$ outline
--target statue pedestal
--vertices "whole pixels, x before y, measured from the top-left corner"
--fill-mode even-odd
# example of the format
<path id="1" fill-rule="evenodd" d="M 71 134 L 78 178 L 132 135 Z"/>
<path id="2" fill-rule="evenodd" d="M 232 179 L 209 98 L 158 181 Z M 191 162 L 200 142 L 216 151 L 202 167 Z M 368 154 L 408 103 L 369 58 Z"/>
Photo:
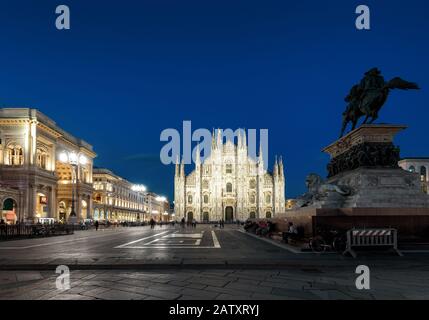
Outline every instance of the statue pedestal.
<path id="1" fill-rule="evenodd" d="M 331 160 L 327 167 L 328 171 L 328 178 L 343 172 L 353 170 L 360 167 L 381 168 L 398 168 L 398 161 L 400 160 L 399 149 L 393 143 L 393 139 L 396 134 L 407 127 L 402 125 L 380 124 L 366 124 L 356 129 L 347 134 L 322 150 L 331 156 Z"/>
<path id="2" fill-rule="evenodd" d="M 328 166 L 328 178 L 327 183 L 351 188 L 351 194 L 341 199 L 335 204 L 329 203 L 330 208 L 369 208 L 420 208 L 429 206 L 429 196 L 422 191 L 419 174 L 409 172 L 399 168 L 398 163 L 400 159 L 399 150 L 393 143 L 393 139 L 396 134 L 407 127 L 402 125 L 378 124 L 362 125 L 322 150 L 331 155 L 331 160 Z M 329 207 L 322 203 L 321 207 Z"/>

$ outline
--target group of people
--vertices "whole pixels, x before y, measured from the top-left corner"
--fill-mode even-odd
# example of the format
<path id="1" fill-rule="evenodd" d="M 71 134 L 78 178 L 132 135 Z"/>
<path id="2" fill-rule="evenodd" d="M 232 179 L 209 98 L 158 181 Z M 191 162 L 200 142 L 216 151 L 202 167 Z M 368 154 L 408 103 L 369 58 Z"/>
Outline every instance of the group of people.
<path id="1" fill-rule="evenodd" d="M 268 236 L 273 230 L 274 232 L 275 225 L 273 222 L 265 220 L 261 219 L 263 220 L 256 221 L 252 220 L 247 220 L 244 225 L 244 228 L 247 232 L 251 232 L 261 236 Z"/>
<path id="2" fill-rule="evenodd" d="M 260 236 L 269 236 L 275 229 L 275 225 L 272 221 L 263 219 L 259 220 L 252 220 L 250 219 L 245 222 L 244 227 L 245 231 L 253 233 Z M 288 243 L 290 239 L 294 239 L 300 236 L 298 228 L 294 224 L 290 220 L 287 225 L 287 231 L 282 231 L 282 238 L 285 243 Z"/>

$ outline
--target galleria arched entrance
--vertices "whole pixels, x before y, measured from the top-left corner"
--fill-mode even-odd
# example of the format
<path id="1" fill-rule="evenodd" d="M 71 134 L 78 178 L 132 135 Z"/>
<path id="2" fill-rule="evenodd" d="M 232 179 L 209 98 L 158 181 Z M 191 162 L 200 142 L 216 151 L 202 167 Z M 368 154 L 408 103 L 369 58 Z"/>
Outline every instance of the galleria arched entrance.
<path id="1" fill-rule="evenodd" d="M 233 207 L 229 206 L 225 208 L 225 222 L 233 222 Z"/>

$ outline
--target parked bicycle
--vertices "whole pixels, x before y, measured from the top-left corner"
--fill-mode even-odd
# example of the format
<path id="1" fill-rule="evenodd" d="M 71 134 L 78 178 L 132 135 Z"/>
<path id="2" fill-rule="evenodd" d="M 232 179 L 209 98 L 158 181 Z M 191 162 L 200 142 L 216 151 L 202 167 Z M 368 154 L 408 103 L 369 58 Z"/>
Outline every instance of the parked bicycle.
<path id="1" fill-rule="evenodd" d="M 309 240 L 309 246 L 313 251 L 318 253 L 327 251 L 331 251 L 342 252 L 345 250 L 347 241 L 346 238 L 346 234 L 342 233 L 337 230 L 325 230 L 321 229 L 323 230 L 318 230 L 317 235 Z"/>

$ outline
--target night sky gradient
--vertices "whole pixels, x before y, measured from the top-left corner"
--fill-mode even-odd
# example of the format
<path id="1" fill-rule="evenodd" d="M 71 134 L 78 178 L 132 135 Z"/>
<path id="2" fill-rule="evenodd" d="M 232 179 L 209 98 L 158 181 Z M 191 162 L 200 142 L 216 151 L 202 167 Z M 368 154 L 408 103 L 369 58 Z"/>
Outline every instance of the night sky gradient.
<path id="1" fill-rule="evenodd" d="M 39 1 L 21 0 L 0 2 L 0 105 L 38 108 L 66 130 L 92 144 L 98 155 L 95 164 L 110 169 L 133 182 L 146 184 L 151 190 L 172 198 L 174 167 L 160 164 L 159 152 L 163 144 L 158 138 L 164 128 L 181 128 L 183 120 L 192 120 L 192 128 L 268 128 L 270 161 L 272 167 L 275 154 L 284 155 L 287 197 L 293 197 L 305 191 L 304 180 L 307 173 L 316 172 L 325 176 L 328 157 L 320 151 L 339 136 L 345 95 L 370 67 L 378 66 L 387 80 L 397 75 L 419 84 L 422 90 L 405 92 L 393 91 L 378 121 L 410 125 L 407 130 L 398 135 L 396 142 L 401 148 L 401 156 L 429 156 L 428 122 L 429 54 L 429 1 L 370 0 L 352 1 L 248 1 L 188 1 L 129 1 Z M 55 27 L 55 7 L 60 4 L 68 4 L 71 10 L 71 31 L 58 31 Z M 358 31 L 355 27 L 355 7 L 364 3 L 371 8 L 371 31 Z"/>

